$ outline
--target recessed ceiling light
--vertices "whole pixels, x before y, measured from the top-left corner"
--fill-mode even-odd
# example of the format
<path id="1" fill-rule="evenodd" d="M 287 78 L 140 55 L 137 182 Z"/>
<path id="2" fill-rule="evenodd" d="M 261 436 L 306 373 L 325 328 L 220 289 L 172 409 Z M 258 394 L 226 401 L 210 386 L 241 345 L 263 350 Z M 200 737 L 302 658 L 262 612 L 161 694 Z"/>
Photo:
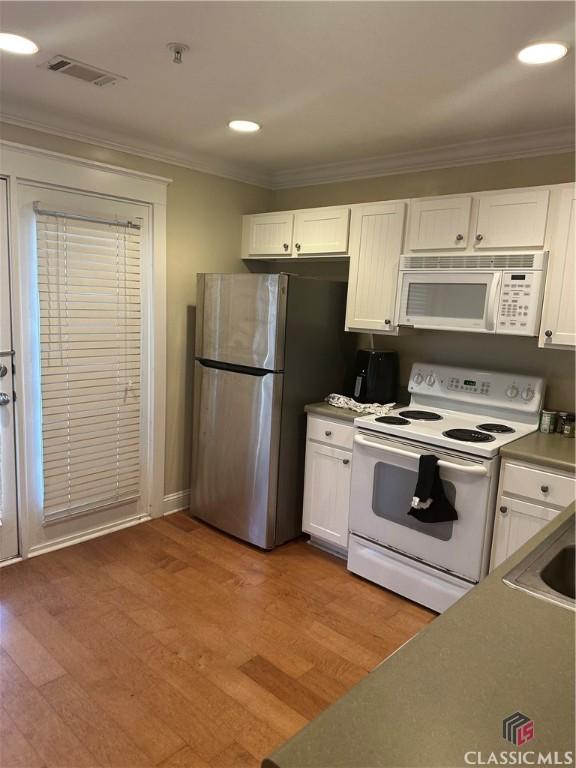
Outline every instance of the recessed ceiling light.
<path id="1" fill-rule="evenodd" d="M 543 64 L 552 62 L 562 58 L 568 53 L 568 48 L 564 44 L 555 42 L 543 42 L 531 45 L 524 48 L 517 54 L 517 58 L 523 63 L 528 64 Z"/>
<path id="2" fill-rule="evenodd" d="M 15 34 L 7 33 L 0 33 L 0 50 L 18 54 L 30 55 L 38 52 L 38 46 L 32 41 L 24 37 Z"/>
<path id="3" fill-rule="evenodd" d="M 235 131 L 242 132 L 250 133 L 259 131 L 261 127 L 259 124 L 253 121 L 245 120 L 233 120 L 228 123 L 228 127 Z"/>

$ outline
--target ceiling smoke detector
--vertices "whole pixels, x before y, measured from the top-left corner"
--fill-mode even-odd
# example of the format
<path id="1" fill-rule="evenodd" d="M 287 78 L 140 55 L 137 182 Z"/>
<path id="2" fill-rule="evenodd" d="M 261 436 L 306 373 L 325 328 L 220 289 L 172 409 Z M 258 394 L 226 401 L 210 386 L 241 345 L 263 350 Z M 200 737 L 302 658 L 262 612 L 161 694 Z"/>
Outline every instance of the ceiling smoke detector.
<path id="1" fill-rule="evenodd" d="M 172 62 L 176 64 L 181 64 L 183 59 L 183 54 L 190 50 L 188 45 L 181 43 L 172 42 L 167 45 L 168 49 L 172 52 L 173 57 Z"/>
<path id="2" fill-rule="evenodd" d="M 65 56 L 58 55 L 40 66 L 53 72 L 65 74 L 87 83 L 101 87 L 115 84 L 117 81 L 126 79 L 125 77 L 103 70 Z"/>

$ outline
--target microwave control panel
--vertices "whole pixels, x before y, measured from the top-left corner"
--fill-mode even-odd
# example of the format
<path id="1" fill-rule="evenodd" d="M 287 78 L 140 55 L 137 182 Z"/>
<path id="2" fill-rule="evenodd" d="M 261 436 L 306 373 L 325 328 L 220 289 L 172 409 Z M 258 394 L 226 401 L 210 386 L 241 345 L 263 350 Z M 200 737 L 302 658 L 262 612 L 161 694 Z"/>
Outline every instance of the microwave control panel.
<path id="1" fill-rule="evenodd" d="M 538 328 L 542 295 L 542 271 L 537 271 L 502 272 L 502 281 L 500 293 L 500 301 L 496 329 L 496 333 L 512 333 L 516 335 L 538 336 Z"/>

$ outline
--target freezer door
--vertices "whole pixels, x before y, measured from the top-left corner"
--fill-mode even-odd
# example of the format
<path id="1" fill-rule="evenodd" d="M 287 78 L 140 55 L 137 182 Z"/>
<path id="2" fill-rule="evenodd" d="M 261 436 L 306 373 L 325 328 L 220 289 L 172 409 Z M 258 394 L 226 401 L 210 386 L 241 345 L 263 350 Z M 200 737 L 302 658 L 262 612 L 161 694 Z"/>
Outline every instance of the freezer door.
<path id="1" fill-rule="evenodd" d="M 199 274 L 198 280 L 196 335 L 196 357 L 231 364 L 271 370 L 282 370 L 284 366 L 284 341 L 288 277 L 284 275 L 244 274 Z"/>
<path id="2" fill-rule="evenodd" d="M 283 374 L 261 372 L 257 375 L 213 367 L 197 361 L 195 365 L 195 400 L 192 472 L 191 511 L 193 515 L 224 531 L 263 548 L 275 546 L 275 532 L 280 414 Z"/>

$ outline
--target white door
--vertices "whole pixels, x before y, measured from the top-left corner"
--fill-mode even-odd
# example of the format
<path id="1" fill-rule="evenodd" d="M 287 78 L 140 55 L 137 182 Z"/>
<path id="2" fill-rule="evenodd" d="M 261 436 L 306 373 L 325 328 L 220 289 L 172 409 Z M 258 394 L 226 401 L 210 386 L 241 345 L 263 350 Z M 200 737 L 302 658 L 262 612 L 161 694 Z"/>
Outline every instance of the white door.
<path id="1" fill-rule="evenodd" d="M 505 560 L 542 529 L 561 511 L 513 499 L 505 496 L 501 496 L 497 506 L 490 568 L 493 569 Z"/>
<path id="2" fill-rule="evenodd" d="M 7 194 L 6 181 L 1 178 L 0 183 L 0 560 L 10 559 L 18 555 L 18 533 L 16 479 L 13 369 L 10 287 Z"/>
<path id="3" fill-rule="evenodd" d="M 576 314 L 575 310 L 576 286 L 576 195 L 573 189 L 564 192 L 550 250 L 548 272 L 540 337 L 540 346 L 548 347 L 561 346 L 576 346 Z"/>
<path id="4" fill-rule="evenodd" d="M 413 201 L 410 206 L 409 245 L 409 250 L 445 250 L 466 248 L 468 244 L 472 198 L 468 196 L 460 197 L 441 197 L 430 199 Z"/>
<path id="5" fill-rule="evenodd" d="M 244 225 L 247 229 L 247 244 L 246 251 L 247 255 L 261 256 L 270 255 L 291 255 L 292 249 L 293 213 L 280 213 L 260 214 L 244 218 Z"/>
<path id="6" fill-rule="evenodd" d="M 404 229 L 405 203 L 383 203 L 363 206 L 354 209 L 352 215 L 350 245 L 350 263 L 346 319 L 346 328 L 353 331 L 396 332 L 394 324 L 394 316 L 399 260 Z"/>
<path id="7" fill-rule="evenodd" d="M 475 240 L 474 244 L 476 248 L 540 248 L 544 246 L 549 198 L 549 190 L 529 190 L 527 191 L 509 191 L 488 194 L 480 197 Z"/>
<path id="8" fill-rule="evenodd" d="M 320 208 L 296 212 L 294 220 L 294 248 L 297 255 L 328 254 L 346 254 L 348 250 L 349 220 L 350 214 L 350 208 L 324 209 Z"/>
<path id="9" fill-rule="evenodd" d="M 303 530 L 313 536 L 344 548 L 347 548 L 351 458 L 350 452 L 308 441 L 306 451 L 305 483 L 303 515 Z"/>
<path id="10" fill-rule="evenodd" d="M 151 258 L 148 206 L 36 187 L 22 183 L 18 189 L 20 233 L 18 275 L 18 299 L 26 310 L 19 312 L 26 368 L 17 392 L 24 418 L 26 456 L 21 499 L 22 508 L 26 510 L 27 554 L 52 544 L 129 521 L 137 521 L 149 513 L 148 461 L 149 427 L 149 387 Z"/>

